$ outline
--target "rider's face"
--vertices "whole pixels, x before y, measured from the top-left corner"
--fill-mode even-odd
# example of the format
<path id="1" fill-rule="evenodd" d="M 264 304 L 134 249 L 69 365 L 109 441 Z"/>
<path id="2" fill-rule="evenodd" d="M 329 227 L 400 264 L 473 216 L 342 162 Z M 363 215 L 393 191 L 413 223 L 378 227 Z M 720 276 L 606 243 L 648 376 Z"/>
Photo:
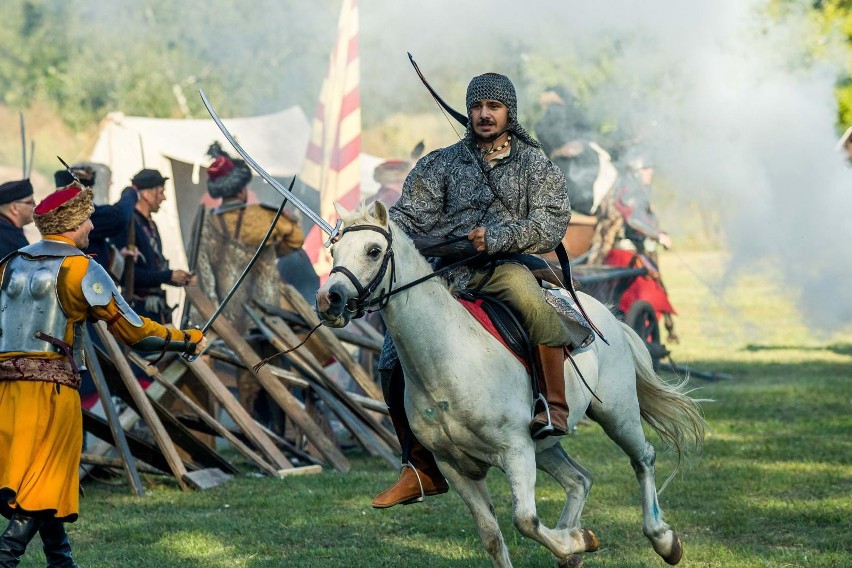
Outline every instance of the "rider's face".
<path id="1" fill-rule="evenodd" d="M 490 142 L 495 140 L 504 133 L 507 127 L 509 118 L 509 110 L 507 106 L 501 102 L 496 100 L 486 99 L 473 103 L 470 110 L 470 115 L 473 133 L 478 140 Z"/>

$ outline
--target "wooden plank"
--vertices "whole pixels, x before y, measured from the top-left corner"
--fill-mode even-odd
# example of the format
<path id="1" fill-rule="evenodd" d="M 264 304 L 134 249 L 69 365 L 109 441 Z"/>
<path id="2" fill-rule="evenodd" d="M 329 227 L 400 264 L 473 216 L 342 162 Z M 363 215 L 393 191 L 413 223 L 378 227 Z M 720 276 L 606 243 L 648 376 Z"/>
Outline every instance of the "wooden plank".
<path id="1" fill-rule="evenodd" d="M 276 476 L 278 469 L 268 463 L 259 455 L 247 446 L 223 426 L 203 408 L 159 373 L 155 373 L 150 376 L 172 394 L 185 404 L 204 422 L 219 435 L 227 440 L 239 451 L 269 475 Z M 129 353 L 130 360 L 137 364 L 145 359 L 134 353 Z M 261 432 L 262 437 L 269 439 Z M 293 465 L 287 462 L 290 467 Z"/>
<path id="2" fill-rule="evenodd" d="M 297 424 L 322 455 L 326 459 L 339 471 L 346 472 L 351 468 L 349 461 L 304 410 L 300 406 L 298 402 L 281 382 L 271 374 L 269 370 L 261 367 L 257 372 L 250 368 L 262 360 L 236 330 L 223 318 L 217 318 L 212 326 L 225 342 L 252 372 L 264 388 L 293 422 Z M 189 286 L 184 288 L 187 297 L 204 318 L 210 318 L 216 310 L 210 301 L 197 286 Z"/>
<path id="3" fill-rule="evenodd" d="M 308 350 L 295 350 L 287 354 L 310 368 L 320 386 L 331 391 L 347 408 L 377 434 L 386 445 L 397 452 L 401 451 L 396 436 L 383 427 L 372 415 L 350 398 L 351 394 L 326 375 L 323 367 Z M 262 316 L 255 310 L 246 306 L 247 311 L 263 333 L 269 333 L 269 339 L 277 349 L 284 350 L 291 349 L 300 343 L 299 339 L 286 323 L 276 316 Z M 341 414 L 337 413 L 340 418 L 345 419 Z M 364 448 L 370 449 L 372 443 Z"/>
<path id="4" fill-rule="evenodd" d="M 188 473 L 185 476 L 185 480 L 188 484 L 197 489 L 204 490 L 216 487 L 222 485 L 234 477 L 227 474 L 216 468 L 208 468 Z"/>
<path id="5" fill-rule="evenodd" d="M 280 471 L 281 477 L 287 477 L 307 475 L 318 474 L 322 472 L 322 465 L 310 465 L 306 466 L 302 466 Z"/>
<path id="6" fill-rule="evenodd" d="M 338 338 L 325 326 L 320 326 L 316 332 L 321 340 L 325 342 L 335 357 L 348 372 L 369 397 L 379 401 L 384 401 L 381 388 L 373 379 L 354 359 L 347 349 L 343 346 Z M 285 283 L 282 287 L 287 300 L 312 327 L 321 323 L 313 310 L 295 288 Z"/>
<path id="7" fill-rule="evenodd" d="M 99 321 L 94 324 L 97 332 L 107 350 L 110 358 L 116 366 L 122 380 L 129 391 L 142 417 L 145 421 L 169 464 L 170 470 L 174 475 L 181 488 L 186 491 L 190 489 L 184 478 L 187 471 L 174 445 L 147 396 L 136 378 L 116 341 L 108 331 L 106 325 L 103 321 Z"/>
<path id="8" fill-rule="evenodd" d="M 117 449 L 131 490 L 138 497 L 144 496 L 144 489 L 136 467 L 135 461 L 131 453 L 115 407 L 112 400 L 112 396 L 105 379 L 95 351 L 92 344 L 92 340 L 86 327 L 84 327 L 84 351 L 88 369 L 96 388 L 108 422 Z"/>

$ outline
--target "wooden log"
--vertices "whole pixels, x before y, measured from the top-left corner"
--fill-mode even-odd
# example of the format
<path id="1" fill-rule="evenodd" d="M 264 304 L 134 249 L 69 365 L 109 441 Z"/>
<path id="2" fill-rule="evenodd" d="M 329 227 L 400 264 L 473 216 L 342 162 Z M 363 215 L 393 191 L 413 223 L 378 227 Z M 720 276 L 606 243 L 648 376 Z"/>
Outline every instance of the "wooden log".
<path id="1" fill-rule="evenodd" d="M 122 469 L 126 468 L 126 462 L 118 458 L 115 458 L 85 453 L 81 454 L 81 463 L 98 466 Z M 141 462 L 136 463 L 134 459 L 134 469 L 146 473 L 171 477 L 172 475 L 161 470 Z"/>
<path id="2" fill-rule="evenodd" d="M 298 404 L 298 402 L 287 389 L 268 369 L 261 368 L 257 371 L 251 370 L 255 377 L 291 420 L 293 420 L 317 448 L 323 457 L 329 461 L 338 471 L 347 472 L 351 467 L 349 461 Z M 249 368 L 260 362 L 260 358 L 235 329 L 224 318 L 217 318 L 212 326 L 229 347 Z M 187 297 L 204 318 L 210 318 L 216 310 L 210 301 L 197 286 L 189 286 L 184 288 Z"/>
<path id="3" fill-rule="evenodd" d="M 157 414 L 136 378 L 116 341 L 108 331 L 106 325 L 103 321 L 99 321 L 94 324 L 97 332 L 107 350 L 110 358 L 116 366 L 122 380 L 129 391 L 137 407 L 169 464 L 169 468 L 183 490 L 190 490 L 184 478 L 187 471 L 171 439 L 165 429 Z"/>

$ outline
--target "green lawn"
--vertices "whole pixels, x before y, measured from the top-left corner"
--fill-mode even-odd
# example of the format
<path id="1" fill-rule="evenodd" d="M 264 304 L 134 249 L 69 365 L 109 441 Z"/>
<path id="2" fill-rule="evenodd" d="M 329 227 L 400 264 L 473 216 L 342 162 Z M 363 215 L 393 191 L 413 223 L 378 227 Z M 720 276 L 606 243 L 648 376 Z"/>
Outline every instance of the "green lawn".
<path id="1" fill-rule="evenodd" d="M 676 307 L 681 345 L 671 346 L 677 363 L 733 374 L 733 380 L 721 382 L 692 381 L 697 397 L 714 400 L 703 405 L 711 429 L 702 453 L 691 456 L 685 472 L 659 497 L 667 519 L 684 539 L 686 567 L 852 567 L 852 330 L 826 336 L 805 328 L 792 305 L 793 295 L 772 283 L 772 270 L 731 280 L 718 298 L 695 278 L 715 283 L 722 274 L 725 259 L 718 253 L 703 252 L 664 257 L 664 273 Z M 211 491 L 183 493 L 175 485 L 147 476 L 148 495 L 141 499 L 132 498 L 125 487 L 86 482 L 80 521 L 68 527 L 78 561 L 84 567 L 161 567 L 396 566 L 457 567 L 489 565 L 466 509 L 454 494 L 429 499 L 427 503 L 375 512 L 368 501 L 396 476 L 377 460 L 355 454 L 351 472 L 276 480 L 246 475 Z M 594 426 L 585 426 L 562 443 L 596 478 L 584 517 L 584 526 L 593 529 L 601 540 L 601 551 L 587 556 L 585 567 L 631 568 L 664 566 L 642 534 L 638 487 L 625 456 Z M 510 500 L 503 474 L 494 470 L 488 480 L 515 566 L 556 566 L 555 560 L 542 547 L 519 536 L 511 525 Z M 538 478 L 540 515 L 545 523 L 554 524 L 562 507 L 561 490 L 551 479 Z M 36 538 L 21 566 L 30 568 L 45 565 Z M 671 454 L 658 455 L 658 479 L 661 483 L 674 463 Z"/>

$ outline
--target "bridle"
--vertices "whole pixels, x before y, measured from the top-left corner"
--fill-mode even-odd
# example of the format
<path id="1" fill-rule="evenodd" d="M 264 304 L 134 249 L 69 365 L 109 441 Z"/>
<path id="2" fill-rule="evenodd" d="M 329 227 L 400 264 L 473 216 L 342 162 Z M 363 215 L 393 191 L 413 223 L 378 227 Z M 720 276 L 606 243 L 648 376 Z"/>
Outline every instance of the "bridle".
<path id="1" fill-rule="evenodd" d="M 387 241 L 387 247 L 379 271 L 365 287 L 352 272 L 342 265 L 333 267 L 329 274 L 341 273 L 349 279 L 358 292 L 357 296 L 348 300 L 345 307 L 348 312 L 352 314 L 351 318 L 356 319 L 364 316 L 368 308 L 379 303 L 379 310 L 386 305 L 394 291 L 393 286 L 396 279 L 394 254 L 392 248 L 393 238 L 390 231 L 374 225 L 355 225 L 346 228 L 340 232 L 340 239 L 348 232 L 371 230 L 384 236 Z M 377 297 L 370 300 L 370 296 L 374 293 L 386 275 L 389 265 L 391 274 L 388 292 L 382 289 Z"/>
<path id="2" fill-rule="evenodd" d="M 375 311 L 383 309 L 388 303 L 391 297 L 425 281 L 483 257 L 486 253 L 481 253 L 448 265 L 404 285 L 394 288 L 396 280 L 395 267 L 395 257 L 392 249 L 393 237 L 390 229 L 386 230 L 378 226 L 365 224 L 366 225 L 355 225 L 343 229 L 340 233 L 341 239 L 347 232 L 369 230 L 381 234 L 387 241 L 387 247 L 379 270 L 366 286 L 361 284 L 358 279 L 350 270 L 343 266 L 336 266 L 331 269 L 330 275 L 339 272 L 348 278 L 358 292 L 357 296 L 348 300 L 345 306 L 346 311 L 350 314 L 351 319 L 356 319 L 364 316 L 371 307 L 378 306 Z M 387 291 L 382 288 L 376 297 L 369 299 L 379 286 L 387 273 L 389 266 L 391 275 Z"/>

